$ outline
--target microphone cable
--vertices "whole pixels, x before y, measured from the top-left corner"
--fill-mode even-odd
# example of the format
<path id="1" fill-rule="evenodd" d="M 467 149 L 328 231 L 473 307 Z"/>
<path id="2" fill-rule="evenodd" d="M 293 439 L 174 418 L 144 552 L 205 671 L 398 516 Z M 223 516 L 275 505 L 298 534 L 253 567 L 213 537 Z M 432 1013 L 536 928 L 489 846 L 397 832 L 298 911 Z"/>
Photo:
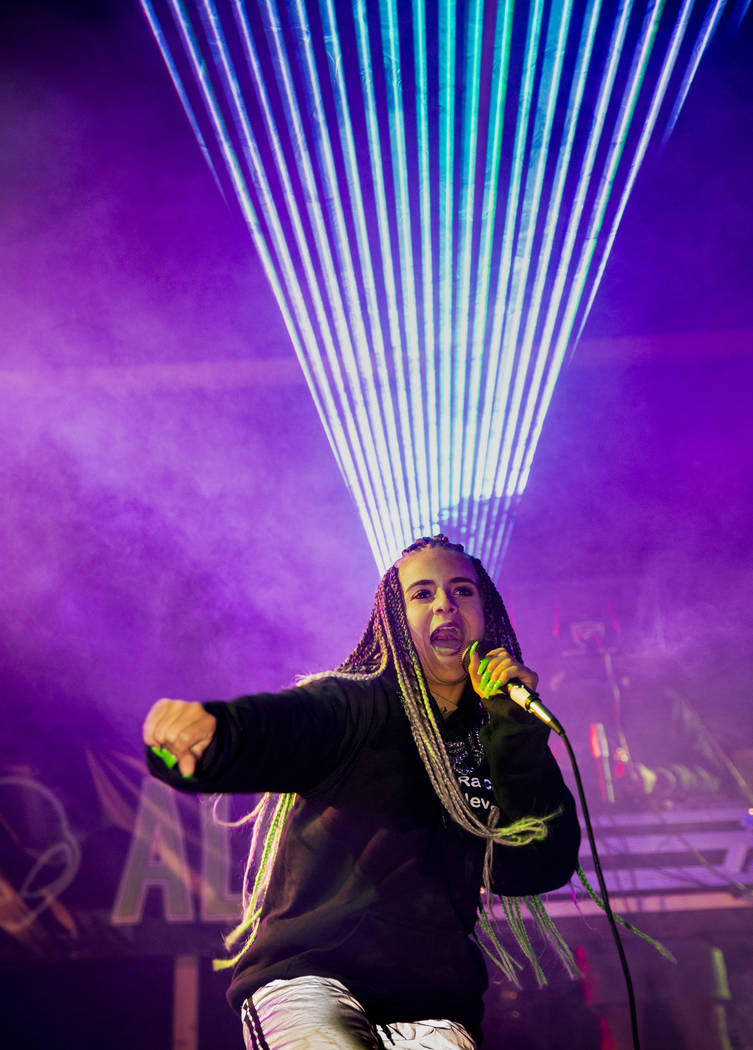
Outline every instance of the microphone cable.
<path id="1" fill-rule="evenodd" d="M 634 989 L 629 967 L 620 936 L 615 915 L 612 909 L 597 850 L 594 833 L 578 764 L 570 741 L 562 725 L 544 706 L 537 694 L 517 680 L 511 680 L 500 691 L 506 692 L 512 700 L 552 729 L 562 740 L 570 759 L 600 893 L 601 901 L 618 954 L 626 988 L 630 1017 L 633 1046 L 634 1050 L 640 1050 L 640 1042 Z M 476 650 L 481 658 L 495 647 L 489 642 L 478 642 L 467 646 L 462 655 L 462 663 L 467 672 L 471 655 Z"/>

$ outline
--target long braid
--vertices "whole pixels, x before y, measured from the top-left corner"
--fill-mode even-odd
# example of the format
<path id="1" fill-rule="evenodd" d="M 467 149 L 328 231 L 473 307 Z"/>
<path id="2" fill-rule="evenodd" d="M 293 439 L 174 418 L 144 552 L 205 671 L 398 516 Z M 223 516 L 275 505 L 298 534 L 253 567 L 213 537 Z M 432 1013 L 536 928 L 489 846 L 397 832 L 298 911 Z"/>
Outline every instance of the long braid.
<path id="1" fill-rule="evenodd" d="M 510 845 L 521 845 L 546 837 L 546 823 L 540 818 L 524 818 L 505 828 L 491 828 L 476 818 L 465 802 L 451 767 L 441 732 L 432 709 L 431 699 L 409 629 L 397 569 L 393 566 L 385 575 L 380 586 L 386 611 L 385 621 L 388 626 L 395 629 L 388 631 L 388 641 L 404 706 L 418 751 L 426 769 L 435 792 L 442 804 L 454 821 L 471 834 Z"/>
<path id="2" fill-rule="evenodd" d="M 407 619 L 405 604 L 396 566 L 392 566 L 383 576 L 376 591 L 372 612 L 362 636 L 351 653 L 334 670 L 306 677 L 299 682 L 300 686 L 326 679 L 368 681 L 380 677 L 391 665 L 397 676 L 399 689 L 416 747 L 436 795 L 452 820 L 469 833 L 486 840 L 486 853 L 483 871 L 483 900 L 479 908 L 480 928 L 491 941 L 492 951 L 481 945 L 510 978 L 516 982 L 515 963 L 502 946 L 485 905 L 492 901 L 491 876 L 493 845 L 498 844 L 519 846 L 546 838 L 548 818 L 528 817 L 498 828 L 499 810 L 493 806 L 488 826 L 477 819 L 466 803 L 451 767 Z M 230 959 L 213 961 L 216 970 L 234 965 L 249 948 L 257 935 L 263 899 L 295 795 L 284 795 L 275 807 L 272 796 L 266 795 L 260 807 L 262 814 L 274 814 L 265 835 L 254 833 L 246 869 L 246 881 L 255 868 L 257 874 L 250 893 L 244 888 L 244 918 L 225 940 L 226 947 L 236 944 L 243 933 L 247 935 L 242 948 Z M 440 536 L 420 538 L 403 552 L 403 556 L 428 547 L 439 547 L 461 553 L 470 560 L 476 570 L 484 617 L 486 639 L 496 646 L 504 646 L 518 661 L 522 659 L 520 647 L 501 597 L 479 560 L 465 553 L 463 546 Z M 525 938 L 521 947 L 530 949 Z"/>

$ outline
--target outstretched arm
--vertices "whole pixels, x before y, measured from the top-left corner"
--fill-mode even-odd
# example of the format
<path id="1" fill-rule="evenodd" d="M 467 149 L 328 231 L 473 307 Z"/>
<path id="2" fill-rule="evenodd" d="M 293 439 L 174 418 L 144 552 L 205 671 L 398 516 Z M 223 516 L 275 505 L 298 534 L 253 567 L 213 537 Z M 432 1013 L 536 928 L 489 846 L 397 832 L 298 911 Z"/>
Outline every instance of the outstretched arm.
<path id="1" fill-rule="evenodd" d="M 176 700 L 161 700 L 152 708 L 144 724 L 144 740 L 147 746 L 147 763 L 152 773 L 172 786 L 186 791 L 235 793 L 278 792 L 309 793 L 340 772 L 360 747 L 373 705 L 359 701 L 362 693 L 374 689 L 369 683 L 349 683 L 349 689 L 335 679 L 325 679 L 308 686 L 238 698 L 230 702 L 210 701 L 203 705 Z M 171 770 L 152 752 L 153 747 L 164 748 L 179 761 Z"/>

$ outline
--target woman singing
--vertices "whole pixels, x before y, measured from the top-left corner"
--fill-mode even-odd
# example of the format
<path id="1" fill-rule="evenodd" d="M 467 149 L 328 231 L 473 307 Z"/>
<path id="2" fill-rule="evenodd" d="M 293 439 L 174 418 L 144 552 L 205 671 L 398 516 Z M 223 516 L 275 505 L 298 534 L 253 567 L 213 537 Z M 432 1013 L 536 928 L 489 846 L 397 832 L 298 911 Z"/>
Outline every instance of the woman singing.
<path id="1" fill-rule="evenodd" d="M 529 896 L 556 888 L 569 879 L 577 862 L 579 831 L 572 800 L 547 745 L 548 730 L 499 692 L 512 677 L 535 689 L 538 676 L 524 665 L 502 599 L 479 561 L 441 535 L 414 542 L 380 581 L 368 626 L 355 649 L 335 670 L 308 678 L 292 689 L 203 704 L 164 699 L 153 706 L 143 727 L 146 745 L 167 750 L 178 760 L 171 770 L 149 749 L 150 772 L 177 789 L 194 792 L 267 792 L 266 837 L 242 922 L 227 940 L 238 947 L 228 998 L 242 1016 L 248 1050 L 378 1050 L 382 1047 L 472 1050 L 478 1041 L 487 973 L 480 945 L 512 976 L 513 961 L 494 937 L 490 895 Z M 483 662 L 475 652 L 466 673 L 460 660 L 465 646 L 480 638 L 495 646 Z"/>

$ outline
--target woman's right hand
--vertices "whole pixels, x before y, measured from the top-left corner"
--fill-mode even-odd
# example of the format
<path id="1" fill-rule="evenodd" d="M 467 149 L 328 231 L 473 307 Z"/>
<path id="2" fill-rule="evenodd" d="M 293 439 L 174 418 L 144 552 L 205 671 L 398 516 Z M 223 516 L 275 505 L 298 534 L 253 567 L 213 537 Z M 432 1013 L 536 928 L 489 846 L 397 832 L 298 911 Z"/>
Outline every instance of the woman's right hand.
<path id="1" fill-rule="evenodd" d="M 197 761 L 202 755 L 213 738 L 217 723 L 215 717 L 207 712 L 200 703 L 163 698 L 157 701 L 150 710 L 143 725 L 143 740 L 148 747 L 167 750 L 176 758 L 182 776 L 187 777 L 194 773 Z"/>

